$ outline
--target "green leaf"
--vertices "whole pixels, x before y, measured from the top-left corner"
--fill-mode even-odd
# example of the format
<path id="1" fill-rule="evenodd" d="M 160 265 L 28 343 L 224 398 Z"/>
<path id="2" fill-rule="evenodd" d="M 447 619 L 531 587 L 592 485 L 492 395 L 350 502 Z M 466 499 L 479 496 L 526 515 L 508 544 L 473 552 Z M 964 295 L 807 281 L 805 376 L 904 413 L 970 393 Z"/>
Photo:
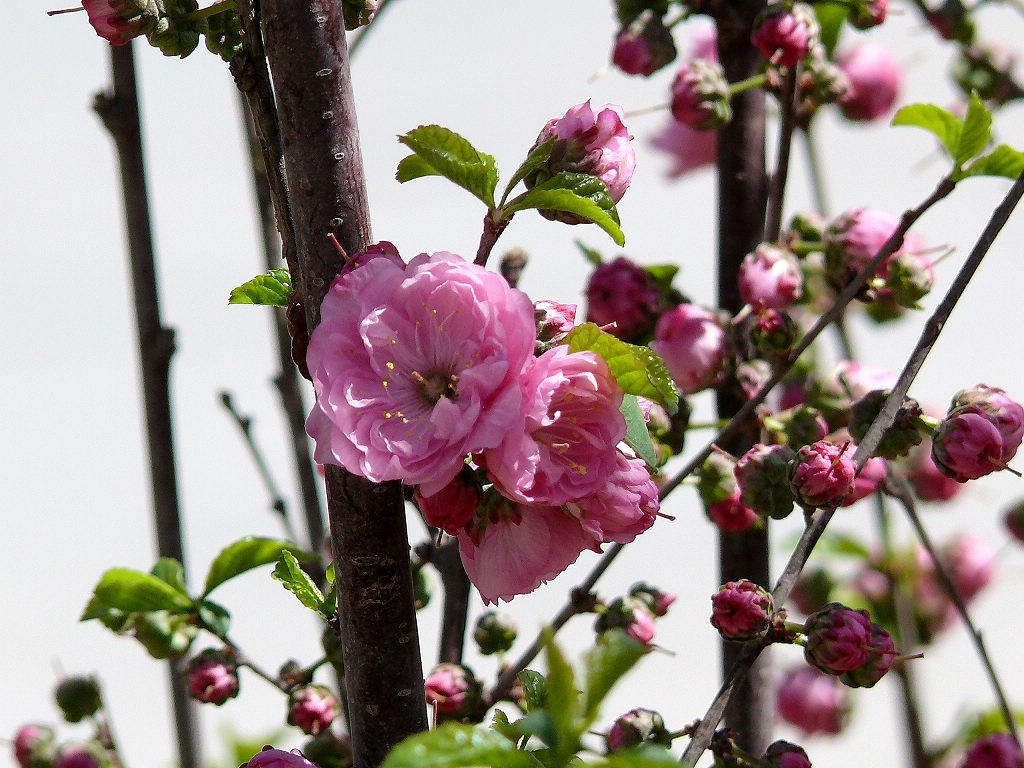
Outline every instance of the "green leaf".
<path id="1" fill-rule="evenodd" d="M 532 209 L 555 211 L 569 213 L 596 224 L 607 232 L 618 245 L 624 245 L 625 239 L 619 225 L 618 214 L 605 184 L 595 176 L 580 173 L 560 172 L 505 204 L 502 209 L 506 217 L 523 210 Z"/>
<path id="2" fill-rule="evenodd" d="M 528 669 L 524 669 L 518 675 L 524 694 L 525 712 L 530 712 L 544 707 L 547 699 L 547 686 L 545 677 L 541 673 Z"/>
<path id="3" fill-rule="evenodd" d="M 432 731 L 415 734 L 398 744 L 386 757 L 380 768 L 457 768 L 473 766 L 485 766 L 491 768 L 533 768 L 538 764 L 529 752 L 519 750 L 504 736 L 492 730 L 479 729 L 469 725 L 456 723 L 446 723 Z"/>
<path id="4" fill-rule="evenodd" d="M 581 252 L 588 262 L 595 266 L 600 266 L 603 262 L 602 254 L 595 249 L 593 249 L 584 244 L 581 240 L 577 239 L 573 242 Z"/>
<path id="5" fill-rule="evenodd" d="M 959 170 L 966 162 L 979 154 L 987 145 L 991 137 L 991 130 L 992 116 L 980 100 L 976 93 L 972 92 L 967 113 L 964 119 L 957 147 L 954 153 L 954 162 Z"/>
<path id="6" fill-rule="evenodd" d="M 649 742 L 644 742 L 636 747 L 608 754 L 594 763 L 588 763 L 589 768 L 685 768 L 686 764 L 679 763 L 669 750 L 663 746 Z"/>
<path id="7" fill-rule="evenodd" d="M 526 734 L 518 725 L 518 721 L 512 724 L 505 713 L 499 709 L 495 709 L 490 727 L 491 729 L 500 734 L 513 743 L 517 742 Z"/>
<path id="8" fill-rule="evenodd" d="M 963 177 L 978 176 L 992 176 L 1016 179 L 1024 172 L 1024 153 L 1003 144 L 996 147 L 993 151 L 977 160 L 965 169 L 963 173 Z"/>
<path id="9" fill-rule="evenodd" d="M 330 614 L 324 614 L 322 608 L 325 602 L 325 598 L 321 591 L 308 575 L 301 569 L 295 556 L 288 551 L 284 549 L 272 574 L 273 578 L 281 582 L 286 589 L 294 594 L 302 604 L 308 608 L 321 614 L 325 618 L 329 618 Z"/>
<path id="10" fill-rule="evenodd" d="M 517 721 L 516 725 L 524 734 L 537 737 L 544 745 L 552 746 L 558 744 L 558 734 L 554 725 L 550 712 L 544 709 L 534 711 Z M 539 757 L 538 752 L 533 753 Z"/>
<path id="11" fill-rule="evenodd" d="M 642 396 L 665 407 L 670 416 L 678 411 L 679 391 L 661 358 L 649 348 L 624 342 L 603 331 L 595 323 L 586 323 L 575 328 L 567 335 L 566 340 L 571 352 L 589 350 L 594 352 L 607 362 L 612 373 L 626 394 Z"/>
<path id="12" fill-rule="evenodd" d="M 825 2 L 817 2 L 813 6 L 820 28 L 820 40 L 830 55 L 834 52 L 841 32 L 848 13 L 848 7 L 847 3 Z"/>
<path id="13" fill-rule="evenodd" d="M 643 267 L 654 279 L 663 292 L 670 291 L 672 281 L 679 271 L 679 267 L 675 265 L 648 265 Z"/>
<path id="14" fill-rule="evenodd" d="M 94 590 L 94 599 L 105 607 L 126 613 L 158 611 L 163 610 L 174 613 L 186 612 L 192 608 L 192 599 L 156 576 L 125 568 L 113 568 L 104 573 Z"/>
<path id="15" fill-rule="evenodd" d="M 627 431 L 624 440 L 636 453 L 642 459 L 652 468 L 657 467 L 657 455 L 639 404 L 635 395 L 626 394 L 620 409 L 626 419 Z"/>
<path id="16" fill-rule="evenodd" d="M 200 619 L 212 633 L 221 638 L 225 637 L 230 629 L 231 620 L 230 613 L 222 606 L 209 600 L 201 600 L 197 606 L 197 612 Z"/>
<path id="17" fill-rule="evenodd" d="M 177 559 L 166 557 L 159 558 L 151 570 L 151 574 L 155 576 L 174 588 L 186 596 L 188 596 L 184 578 L 184 570 L 182 565 Z"/>
<path id="18" fill-rule="evenodd" d="M 254 304 L 287 307 L 289 297 L 293 289 L 290 275 L 288 269 L 274 269 L 267 273 L 255 277 L 232 290 L 229 296 L 229 304 Z"/>
<path id="19" fill-rule="evenodd" d="M 897 112 L 892 121 L 893 126 L 914 126 L 922 128 L 934 134 L 946 149 L 951 157 L 955 157 L 960 141 L 962 126 L 960 119 L 946 110 L 931 104 L 912 104 L 902 108 Z"/>
<path id="20" fill-rule="evenodd" d="M 586 689 L 584 707 L 585 721 L 588 726 L 596 718 L 599 706 L 613 686 L 646 652 L 645 646 L 619 629 L 613 629 L 600 634 L 595 647 L 586 654 L 584 658 L 586 673 Z"/>
<path id="21" fill-rule="evenodd" d="M 301 562 L 315 559 L 314 555 L 304 552 L 290 542 L 268 538 L 246 537 L 229 545 L 220 552 L 211 564 L 206 580 L 203 596 L 207 596 L 215 588 L 226 581 L 251 569 L 277 561 L 284 550 L 291 552 Z"/>
<path id="22" fill-rule="evenodd" d="M 573 670 L 555 643 L 551 632 L 549 628 L 544 632 L 545 642 L 545 653 L 548 666 L 546 710 L 550 715 L 557 742 L 549 744 L 556 753 L 558 764 L 563 765 L 579 750 L 579 738 L 583 728 L 578 725 L 579 697 Z"/>
<path id="23" fill-rule="evenodd" d="M 453 131 L 438 125 L 419 126 L 398 139 L 411 149 L 420 160 L 411 160 L 407 158 L 400 163 L 396 177 L 401 182 L 427 175 L 441 175 L 468 191 L 487 205 L 489 210 L 495 209 L 494 194 L 498 176 L 495 159 L 491 156 L 477 151 L 468 141 Z"/>
<path id="24" fill-rule="evenodd" d="M 534 148 L 515 172 L 506 187 L 503 194 L 502 203 L 504 203 L 512 189 L 532 172 L 547 162 L 550 157 L 555 141 L 554 136 L 547 141 Z"/>

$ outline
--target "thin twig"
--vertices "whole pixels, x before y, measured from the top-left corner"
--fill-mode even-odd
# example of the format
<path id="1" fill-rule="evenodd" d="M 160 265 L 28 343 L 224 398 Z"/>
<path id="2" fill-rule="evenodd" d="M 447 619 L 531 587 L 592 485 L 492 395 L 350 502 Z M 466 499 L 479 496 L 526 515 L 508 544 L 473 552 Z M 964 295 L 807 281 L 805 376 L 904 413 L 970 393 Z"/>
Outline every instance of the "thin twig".
<path id="1" fill-rule="evenodd" d="M 787 182 L 793 133 L 796 125 L 796 99 L 799 64 L 788 69 L 783 84 L 782 103 L 783 109 L 781 126 L 778 140 L 776 166 L 770 180 L 763 238 L 764 242 L 773 242 L 778 239 L 781 228 L 785 191 Z"/>
<path id="2" fill-rule="evenodd" d="M 802 131 L 806 157 L 810 179 L 812 197 L 818 214 L 828 217 L 831 206 L 829 202 L 828 193 L 823 174 L 815 136 L 812 132 L 810 125 Z"/>

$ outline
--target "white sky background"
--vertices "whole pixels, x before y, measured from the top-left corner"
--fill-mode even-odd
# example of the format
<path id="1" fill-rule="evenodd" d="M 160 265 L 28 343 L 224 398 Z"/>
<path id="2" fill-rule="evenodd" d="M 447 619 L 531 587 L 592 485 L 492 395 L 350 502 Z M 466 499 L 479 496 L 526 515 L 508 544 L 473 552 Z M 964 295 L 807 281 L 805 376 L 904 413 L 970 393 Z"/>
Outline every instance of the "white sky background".
<path id="1" fill-rule="evenodd" d="M 114 565 L 148 570 L 155 557 L 119 189 L 112 143 L 90 108 L 92 94 L 107 84 L 107 49 L 80 15 L 47 18 L 45 0 L 20 0 L 2 9 L 6 28 L 19 31 L 0 50 L 7 106 L 0 124 L 0 218 L 8 288 L 0 309 L 3 409 L 0 472 L 6 533 L 1 539 L 0 736 L 29 721 L 56 722 L 50 694 L 58 666 L 69 672 L 94 672 L 102 677 L 125 758 L 130 766 L 169 766 L 174 756 L 163 665 L 150 661 L 137 644 L 76 620 L 101 572 Z M 272 378 L 275 372 L 267 308 L 227 306 L 227 291 L 262 270 L 234 87 L 223 63 L 203 49 L 180 62 L 142 44 L 137 52 L 163 317 L 178 333 L 172 373 L 178 466 L 190 581 L 198 585 L 217 550 L 245 534 L 280 535 L 258 475 L 216 393 L 231 390 L 239 408 L 255 416 L 255 431 L 294 510 L 299 509 Z M 421 123 L 441 122 L 495 156 L 507 179 L 544 123 L 587 97 L 636 109 L 667 101 L 672 69 L 644 82 L 613 72 L 591 83 L 589 77 L 606 63 L 615 26 L 610 3 L 575 0 L 515 3 L 423 0 L 395 3 L 353 63 L 375 237 L 394 241 L 406 258 L 423 251 L 475 252 L 482 210 L 472 197 L 435 178 L 398 186 L 392 173 L 405 151 L 393 138 Z M 598 587 L 610 599 L 642 577 L 681 597 L 659 628 L 658 642 L 673 653 L 652 653 L 605 707 L 606 721 L 635 705 L 656 708 L 674 729 L 702 715 L 717 686 L 718 642 L 707 620 L 715 576 L 714 534 L 691 490 L 681 488 L 664 507 L 677 521 L 663 521 L 624 552 Z M 1020 263 L 1024 213 L 1018 211 L 1000 237 L 911 391 L 924 403 L 943 406 L 956 389 L 986 381 L 1022 399 Z M 679 286 L 698 302 L 713 302 L 714 182 L 709 170 L 666 184 L 667 161 L 648 146 L 667 112 L 629 120 L 640 158 L 634 182 L 619 207 L 629 255 L 643 263 L 680 262 Z M 834 212 L 865 204 L 897 213 L 923 199 L 944 171 L 927 136 L 912 129 L 849 126 L 829 114 L 820 119 L 825 169 Z M 315 621 L 269 577 L 268 567 L 228 584 L 216 595 L 234 614 L 233 635 L 264 666 L 275 670 L 289 655 L 308 663 L 318 653 Z M 614 256 L 618 250 L 596 226 L 567 228 L 526 212 L 507 229 L 495 252 L 521 245 L 532 257 L 521 287 L 534 297 L 578 302 L 585 273 L 573 237 Z M 928 735 L 943 735 L 962 705 L 987 706 L 993 701 L 962 629 L 953 629 L 917 666 Z M 803 741 L 816 766 L 853 766 L 870 748 L 873 762 L 890 765 L 903 758 L 895 686 L 884 680 L 876 689 L 855 694 L 859 711 L 844 737 Z M 1021 551 L 1011 543 L 1000 550 L 1000 583 L 980 597 L 975 611 L 1011 697 L 1024 704 L 1016 609 L 1024 568 Z M 945 289 L 1009 182 L 970 179 L 916 228 L 929 244 L 953 244 L 959 251 L 938 268 L 938 293 Z M 950 49 L 922 31 L 914 13 L 894 15 L 876 37 L 891 44 L 908 71 L 902 103 L 925 100 L 948 106 L 954 97 L 945 75 Z M 1024 494 L 1022 482 L 1005 473 L 972 483 L 956 505 L 927 511 L 924 519 L 940 540 L 953 531 L 976 531 L 1001 548 L 1006 541 L 997 520 L 1005 505 Z M 283 724 L 285 702 L 263 682 L 243 671 L 242 698 L 202 712 L 207 760 L 223 760 L 215 735 L 223 722 L 254 738 Z M 525 642 L 597 559 L 587 552 L 565 577 L 506 607 L 519 620 Z M 878 336 L 854 323 L 864 362 L 899 370 L 926 317 L 920 313 Z M 1024 21 L 1010 11 L 995 9 L 983 16 L 989 38 L 1019 40 Z M 809 201 L 802 152 L 795 151 L 786 210 L 792 212 Z M 996 118 L 998 137 L 1021 148 L 1024 114 L 1018 105 Z M 872 531 L 870 504 L 837 515 L 837 524 L 851 531 Z M 561 636 L 575 654 L 589 642 L 591 618 L 577 618 Z M 420 615 L 425 659 L 433 663 L 437 606 Z M 800 526 L 797 515 L 777 527 L 776 543 L 792 537 Z M 775 658 L 798 664 L 799 648 L 778 648 Z M 470 659 L 479 674 L 492 676 L 493 661 Z M 799 740 L 799 734 L 780 725 L 777 736 Z M 87 733 L 62 724 L 64 737 Z"/>

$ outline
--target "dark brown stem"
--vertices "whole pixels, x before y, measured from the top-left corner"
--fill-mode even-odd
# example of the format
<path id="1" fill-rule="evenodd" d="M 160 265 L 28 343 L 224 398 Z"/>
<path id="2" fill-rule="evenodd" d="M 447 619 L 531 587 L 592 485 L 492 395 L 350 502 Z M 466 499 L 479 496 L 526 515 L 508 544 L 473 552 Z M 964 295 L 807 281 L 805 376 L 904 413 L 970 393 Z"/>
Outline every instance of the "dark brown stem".
<path id="1" fill-rule="evenodd" d="M 775 170 L 771 177 L 768 198 L 766 220 L 762 239 L 766 242 L 775 242 L 780 234 L 786 185 L 787 181 L 793 134 L 796 124 L 796 87 L 799 74 L 799 64 L 789 68 L 785 76 L 781 101 L 782 111 L 782 120 L 778 142 Z"/>
<path id="2" fill-rule="evenodd" d="M 177 486 L 169 389 L 169 364 L 174 351 L 174 335 L 172 330 L 163 326 L 160 315 L 153 244 L 147 193 L 137 89 L 132 48 L 130 44 L 110 48 L 113 91 L 97 95 L 94 108 L 114 140 L 119 160 L 140 359 L 147 440 L 158 554 L 184 562 Z M 170 678 L 180 763 L 183 768 L 197 768 L 200 762 L 199 741 L 195 712 L 185 684 L 183 659 L 170 661 Z"/>
<path id="3" fill-rule="evenodd" d="M 718 306 L 734 314 L 742 308 L 737 278 L 741 261 L 762 239 L 765 217 L 767 186 L 765 163 L 765 93 L 757 88 L 732 96 L 733 117 L 718 133 Z M 766 5 L 762 0 L 745 0 L 724 5 L 716 17 L 719 57 L 729 82 L 738 82 L 758 74 L 762 63 L 758 52 L 749 42 L 753 22 Z M 747 751 L 759 755 L 767 745 L 771 719 L 770 687 L 767 663 L 761 663 L 733 697 L 726 719 L 728 727 L 738 733 L 737 744 Z M 742 533 L 723 533 L 720 537 L 719 576 L 721 583 L 745 578 L 762 585 L 769 582 L 768 538 L 765 526 Z M 756 423 L 751 420 L 718 445 L 736 455 L 742 455 L 756 440 Z M 719 418 L 730 418 L 741 410 L 743 403 L 730 386 L 720 389 L 716 399 Z M 722 674 L 724 678 L 736 663 L 741 645 L 722 641 Z"/>
<path id="4" fill-rule="evenodd" d="M 293 281 L 303 297 L 308 329 L 318 326 L 322 297 L 343 265 L 341 256 L 326 236 L 332 232 L 347 253 L 359 253 L 371 242 L 371 232 L 341 4 L 326 0 L 267 0 L 262 5 L 263 37 L 274 85 L 289 202 L 295 231 L 296 259 Z M 327 498 L 339 599 L 339 613 L 355 768 L 375 768 L 395 744 L 410 735 L 428 728 L 402 488 L 400 481 L 375 485 L 336 466 L 326 467 Z"/>
<path id="5" fill-rule="evenodd" d="M 480 266 L 485 266 L 492 250 L 498 239 L 510 222 L 512 217 L 495 221 L 495 212 L 489 211 L 484 218 L 484 225 L 474 263 Z"/>
<path id="6" fill-rule="evenodd" d="M 443 606 L 438 657 L 439 663 L 448 662 L 461 663 L 463 658 L 471 584 L 463 566 L 459 551 L 458 540 L 452 539 L 433 551 L 431 559 L 441 578 L 444 590 L 444 602 Z"/>

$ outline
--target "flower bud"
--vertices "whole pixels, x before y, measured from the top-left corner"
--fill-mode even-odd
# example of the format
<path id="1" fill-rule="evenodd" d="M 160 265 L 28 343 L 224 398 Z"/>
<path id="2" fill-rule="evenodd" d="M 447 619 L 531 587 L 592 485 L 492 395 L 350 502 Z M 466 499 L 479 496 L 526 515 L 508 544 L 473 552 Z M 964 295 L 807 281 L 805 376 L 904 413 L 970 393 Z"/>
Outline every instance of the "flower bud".
<path id="1" fill-rule="evenodd" d="M 795 258 L 789 250 L 767 243 L 760 243 L 754 251 L 746 255 L 740 265 L 738 277 L 738 286 L 741 298 L 747 304 L 751 305 L 758 312 L 765 309 L 784 309 L 796 302 L 802 295 L 803 275 Z"/>
<path id="2" fill-rule="evenodd" d="M 698 492 L 703 503 L 707 506 L 723 501 L 738 492 L 738 485 L 734 473 L 734 462 L 729 458 L 718 453 L 711 453 L 698 470 Z"/>
<path id="3" fill-rule="evenodd" d="M 925 18 L 933 29 L 945 40 L 954 40 L 968 45 L 974 43 L 976 32 L 975 24 L 970 9 L 960 0 L 943 0 L 935 9 L 927 12 Z"/>
<path id="4" fill-rule="evenodd" d="M 961 535 L 943 547 L 939 554 L 940 560 L 945 566 L 956 589 L 965 602 L 969 602 L 995 579 L 995 569 L 996 553 L 984 539 L 971 535 Z"/>
<path id="5" fill-rule="evenodd" d="M 871 121 L 884 116 L 891 111 L 899 94 L 902 82 L 902 71 L 899 64 L 884 46 L 871 42 L 865 42 L 840 53 L 837 58 L 838 65 L 849 82 L 849 88 L 838 104 L 845 118 L 855 121 Z"/>
<path id="6" fill-rule="evenodd" d="M 780 740 L 769 745 L 758 764 L 758 768 L 811 768 L 811 763 L 804 749 L 798 745 Z"/>
<path id="7" fill-rule="evenodd" d="M 412 568 L 413 574 L 413 583 L 415 606 L 416 610 L 420 610 L 428 605 L 433 595 L 435 587 L 434 581 L 430 573 L 420 564 L 414 563 Z"/>
<path id="8" fill-rule="evenodd" d="M 208 648 L 191 659 L 188 666 L 187 681 L 189 692 L 194 699 L 204 703 L 212 703 L 219 706 L 229 699 L 237 696 L 239 692 L 239 682 L 234 654 L 228 649 L 220 650 Z"/>
<path id="9" fill-rule="evenodd" d="M 976 406 L 996 428 L 1000 435 L 1003 443 L 1000 459 L 1003 463 L 1007 463 L 1014 457 L 1024 435 L 1024 408 L 1007 396 L 1004 390 L 979 384 L 970 389 L 962 390 L 955 395 L 950 406 L 950 412 L 965 406 Z"/>
<path id="10" fill-rule="evenodd" d="M 961 488 L 961 484 L 943 473 L 934 462 L 931 451 L 931 444 L 930 440 L 911 450 L 908 460 L 907 478 L 918 498 L 925 501 L 947 501 L 953 498 Z"/>
<path id="11" fill-rule="evenodd" d="M 866 461 L 860 473 L 856 476 L 853 489 L 840 505 L 846 507 L 874 493 L 881 487 L 888 475 L 888 470 L 885 460 L 876 456 Z"/>
<path id="12" fill-rule="evenodd" d="M 655 339 L 650 346 L 664 360 L 671 375 L 684 394 L 692 394 L 717 383 L 723 375 L 728 359 L 729 346 L 727 334 L 716 315 L 696 305 L 684 303 L 663 313 L 656 324 Z"/>
<path id="13" fill-rule="evenodd" d="M 888 672 L 895 660 L 897 655 L 893 641 L 889 633 L 878 625 L 871 623 L 870 628 L 871 638 L 867 660 L 859 666 L 840 675 L 839 679 L 846 686 L 855 688 L 860 687 L 872 687 Z"/>
<path id="14" fill-rule="evenodd" d="M 791 447 L 780 445 L 767 445 L 759 443 L 755 445 L 740 458 L 734 469 L 735 476 L 741 490 L 741 501 L 759 515 L 776 519 L 783 519 L 793 511 L 794 497 L 789 477 L 789 465 L 796 455 Z"/>
<path id="15" fill-rule="evenodd" d="M 888 459 L 895 459 L 906 454 L 924 438 L 919 427 L 923 412 L 918 402 L 914 399 L 905 397 L 895 416 L 893 423 L 884 433 L 873 455 Z M 863 440 L 872 424 L 879 414 L 889 394 L 889 390 L 873 390 L 852 404 L 849 428 L 850 435 L 857 441 Z"/>
<path id="16" fill-rule="evenodd" d="M 267 745 L 241 768 L 319 768 L 304 757 L 300 751 L 296 749 L 289 751 L 280 750 Z"/>
<path id="17" fill-rule="evenodd" d="M 480 493 L 471 469 L 463 467 L 458 475 L 441 490 L 430 496 L 423 496 L 418 487 L 414 493 L 414 501 L 419 507 L 425 521 L 429 525 L 443 530 L 450 535 L 456 536 L 473 517 L 480 502 Z"/>
<path id="18" fill-rule="evenodd" d="M 606 737 L 608 752 L 614 752 L 634 747 L 646 742 L 650 742 L 667 746 L 671 744 L 670 732 L 665 726 L 662 716 L 656 711 L 640 708 L 635 708 L 615 720 Z"/>
<path id="19" fill-rule="evenodd" d="M 607 606 L 603 613 L 599 614 L 594 626 L 596 632 L 601 633 L 614 629 L 621 629 L 642 644 L 648 645 L 652 642 L 656 631 L 653 615 L 643 600 L 633 597 L 619 597 Z"/>
<path id="20" fill-rule="evenodd" d="M 800 337 L 800 329 L 791 316 L 784 312 L 774 309 L 766 309 L 760 313 L 750 331 L 750 339 L 758 353 L 769 359 L 777 359 L 787 356 Z"/>
<path id="21" fill-rule="evenodd" d="M 825 270 L 828 280 L 837 290 L 841 290 L 861 272 L 872 260 L 900 224 L 897 218 L 885 212 L 867 208 L 859 208 L 845 212 L 835 219 L 826 229 L 824 238 L 825 252 Z M 867 288 L 860 297 L 868 298 Z"/>
<path id="22" fill-rule="evenodd" d="M 59 756 L 54 764 L 54 768 L 108 768 L 112 765 L 110 759 L 101 745 L 95 742 L 86 742 L 66 745 L 61 748 Z"/>
<path id="23" fill-rule="evenodd" d="M 849 695 L 846 689 L 834 676 L 826 674 L 811 666 L 801 666 L 786 671 L 776 693 L 776 708 L 782 719 L 801 730 L 806 737 L 815 734 L 839 734 L 845 724 L 850 708 Z"/>
<path id="24" fill-rule="evenodd" d="M 314 736 L 328 729 L 339 711 L 337 700 L 332 692 L 325 686 L 313 684 L 309 684 L 292 691 L 289 700 L 288 724 L 298 726 L 305 734 Z"/>
<path id="25" fill-rule="evenodd" d="M 808 662 L 827 674 L 840 675 L 861 666 L 868 661 L 872 638 L 870 616 L 866 610 L 854 610 L 834 601 L 809 617 L 803 627 L 808 640 L 805 649 L 805 657 Z"/>
<path id="26" fill-rule="evenodd" d="M 826 440 L 821 440 L 800 449 L 790 464 L 789 477 L 795 500 L 806 508 L 831 507 L 838 505 L 853 490 L 856 466 L 848 450 L 849 444 L 842 445 Z"/>
<path id="27" fill-rule="evenodd" d="M 784 443 L 794 450 L 822 439 L 829 433 L 829 426 L 818 409 L 808 405 L 799 405 L 772 415 L 764 419 L 764 426 L 768 429 L 775 440 Z"/>
<path id="28" fill-rule="evenodd" d="M 977 406 L 966 406 L 954 410 L 941 421 L 932 435 L 932 459 L 942 473 L 961 483 L 987 475 L 1001 468 L 1003 451 L 1003 440 L 996 427 Z"/>
<path id="29" fill-rule="evenodd" d="M 202 23 L 186 19 L 187 14 L 197 10 L 198 6 L 195 0 L 165 0 L 165 9 L 169 14 L 160 17 L 146 36 L 150 44 L 157 48 L 166 56 L 176 56 L 183 58 L 192 53 L 199 44 L 200 34 L 197 27 Z"/>
<path id="30" fill-rule="evenodd" d="M 586 320 L 601 326 L 616 324 L 607 331 L 618 338 L 628 341 L 639 341 L 649 335 L 657 319 L 662 300 L 661 291 L 650 272 L 621 255 L 612 261 L 600 264 L 590 277 L 586 288 L 587 308 Z"/>
<path id="31" fill-rule="evenodd" d="M 47 726 L 34 724 L 27 724 L 18 729 L 12 742 L 16 761 L 21 768 L 51 768 L 57 757 L 57 747 L 53 730 Z"/>
<path id="32" fill-rule="evenodd" d="M 765 589 L 750 581 L 743 579 L 724 584 L 712 598 L 712 613 L 710 621 L 725 640 L 744 641 L 761 635 L 768 629 L 774 606 L 771 596 Z"/>
<path id="33" fill-rule="evenodd" d="M 705 507 L 706 515 L 723 533 L 739 533 L 751 529 L 759 520 L 759 514 L 742 503 L 739 489 L 738 488 L 726 498 Z"/>
<path id="34" fill-rule="evenodd" d="M 931 260 L 922 254 L 907 249 L 896 254 L 887 261 L 885 269 L 885 289 L 891 296 L 892 300 L 902 307 L 913 309 L 920 309 L 919 300 L 930 293 L 934 285 L 934 272 Z"/>
<path id="35" fill-rule="evenodd" d="M 886 19 L 888 4 L 888 0 L 856 0 L 850 7 L 848 13 L 848 19 L 851 24 L 858 29 L 865 30 L 882 24 Z"/>
<path id="36" fill-rule="evenodd" d="M 161 14 L 156 0 L 82 0 L 82 7 L 86 10 L 89 21 L 98 35 L 113 45 L 122 45 L 134 38 L 147 33 L 153 26 Z"/>
<path id="37" fill-rule="evenodd" d="M 967 750 L 959 768 L 1024 768 L 1024 755 L 1014 739 L 1009 734 L 996 732 L 976 739 Z"/>
<path id="38" fill-rule="evenodd" d="M 671 32 L 664 24 L 662 17 L 648 8 L 622 28 L 616 38 L 612 58 L 613 63 L 626 74 L 649 76 L 673 61 L 676 57 L 677 52 Z"/>
<path id="39" fill-rule="evenodd" d="M 751 41 L 760 51 L 766 60 L 777 66 L 792 66 L 806 56 L 812 45 L 819 39 L 820 29 L 814 10 L 806 4 L 798 2 L 789 7 L 784 4 L 773 5 L 759 18 L 751 37 Z"/>
<path id="40" fill-rule="evenodd" d="M 555 344 L 559 343 L 576 325 L 577 306 L 573 304 L 562 304 L 548 300 L 534 301 L 534 311 L 537 324 L 537 355 L 541 354 Z"/>
<path id="41" fill-rule="evenodd" d="M 666 615 L 670 606 L 678 599 L 675 594 L 663 592 L 657 588 L 640 581 L 629 589 L 629 596 L 642 600 L 652 614 L 657 617 L 662 617 Z"/>
<path id="42" fill-rule="evenodd" d="M 730 121 L 732 115 L 728 82 L 721 65 L 714 61 L 706 59 L 693 59 L 678 71 L 672 85 L 671 114 L 676 121 L 694 130 L 703 131 L 717 130 Z"/>
<path id="43" fill-rule="evenodd" d="M 452 718 L 464 717 L 471 713 L 480 703 L 482 692 L 481 685 L 468 667 L 452 663 L 444 663 L 437 666 L 425 680 L 425 690 L 427 703 L 436 706 L 438 712 Z"/>
<path id="44" fill-rule="evenodd" d="M 82 719 L 93 716 L 102 706 L 102 700 L 98 684 L 95 678 L 88 676 L 75 676 L 65 678 L 59 681 L 54 691 L 55 701 L 65 720 L 70 723 L 79 723 Z"/>
<path id="45" fill-rule="evenodd" d="M 829 56 L 824 46 L 818 43 L 812 45 L 808 55 L 804 58 L 798 81 L 798 97 L 796 117 L 799 124 L 807 125 L 815 113 L 822 105 L 840 102 L 851 89 L 850 81 L 845 73 Z M 768 72 L 770 89 L 781 98 L 784 92 L 784 81 L 779 75 L 778 71 L 770 68 Z"/>
<path id="46" fill-rule="evenodd" d="M 517 627 L 515 623 L 509 616 L 493 611 L 489 611 L 480 616 L 477 621 L 473 636 L 474 640 L 483 654 L 488 655 L 507 652 L 512 646 L 517 636 Z"/>
<path id="47" fill-rule="evenodd" d="M 378 11 L 380 3 L 379 0 L 342 0 L 342 9 L 344 22 L 346 30 L 351 31 L 363 26 L 367 25 L 371 22 Z"/>

